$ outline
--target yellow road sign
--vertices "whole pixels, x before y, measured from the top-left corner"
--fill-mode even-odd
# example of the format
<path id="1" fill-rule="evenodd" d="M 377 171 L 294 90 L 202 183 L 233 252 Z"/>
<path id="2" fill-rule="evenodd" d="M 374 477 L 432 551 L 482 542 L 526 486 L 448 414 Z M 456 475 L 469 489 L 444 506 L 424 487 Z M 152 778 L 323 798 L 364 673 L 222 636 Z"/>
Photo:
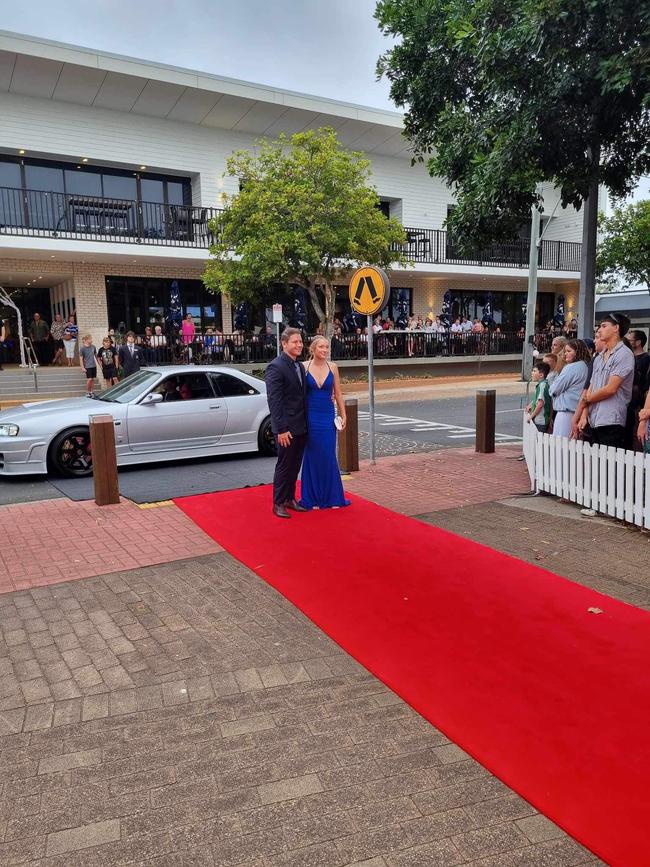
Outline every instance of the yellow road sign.
<path id="1" fill-rule="evenodd" d="M 350 303 L 356 312 L 366 315 L 373 315 L 383 308 L 390 285 L 388 277 L 383 270 L 375 267 L 364 267 L 357 270 L 352 276 L 349 286 Z"/>

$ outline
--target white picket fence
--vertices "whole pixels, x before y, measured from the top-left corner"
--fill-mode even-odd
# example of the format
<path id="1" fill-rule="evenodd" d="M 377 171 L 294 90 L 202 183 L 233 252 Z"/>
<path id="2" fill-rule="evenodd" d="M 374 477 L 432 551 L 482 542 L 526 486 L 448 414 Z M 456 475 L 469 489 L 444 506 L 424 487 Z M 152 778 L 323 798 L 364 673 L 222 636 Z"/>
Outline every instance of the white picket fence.
<path id="1" fill-rule="evenodd" d="M 593 445 L 580 441 L 539 433 L 534 424 L 523 421 L 523 449 L 531 482 L 531 489 L 546 492 L 644 528 L 650 529 L 650 455 L 611 447 Z"/>

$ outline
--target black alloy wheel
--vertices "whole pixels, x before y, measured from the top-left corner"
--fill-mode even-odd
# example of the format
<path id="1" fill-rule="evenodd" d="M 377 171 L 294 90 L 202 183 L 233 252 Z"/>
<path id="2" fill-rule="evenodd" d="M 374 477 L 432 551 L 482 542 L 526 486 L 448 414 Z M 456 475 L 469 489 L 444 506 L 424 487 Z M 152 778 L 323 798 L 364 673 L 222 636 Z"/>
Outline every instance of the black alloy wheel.
<path id="1" fill-rule="evenodd" d="M 79 427 L 62 432 L 54 439 L 50 453 L 53 468 L 61 475 L 69 477 L 84 477 L 92 474 L 92 452 L 89 428 Z"/>
<path id="2" fill-rule="evenodd" d="M 272 457 L 277 456 L 277 444 L 272 429 L 271 420 L 268 416 L 261 424 L 258 435 L 258 446 L 259 450 L 262 455 Z"/>

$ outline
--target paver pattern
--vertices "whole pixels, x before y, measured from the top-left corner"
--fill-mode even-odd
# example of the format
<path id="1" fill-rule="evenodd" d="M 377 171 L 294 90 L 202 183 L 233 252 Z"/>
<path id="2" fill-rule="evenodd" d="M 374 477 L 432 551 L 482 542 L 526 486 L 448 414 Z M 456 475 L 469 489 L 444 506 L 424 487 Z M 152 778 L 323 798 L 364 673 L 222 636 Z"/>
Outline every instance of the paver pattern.
<path id="1" fill-rule="evenodd" d="M 117 505 L 98 507 L 93 501 L 75 502 L 65 499 L 55 499 L 0 507 L 0 593 L 92 576 L 221 551 L 221 547 L 200 530 L 177 508 L 142 509 L 124 498 Z"/>
<path id="2" fill-rule="evenodd" d="M 524 560 L 632 605 L 650 611 L 650 534 L 630 525 L 607 519 L 579 518 L 579 507 L 573 507 L 572 519 L 527 510 L 522 500 L 522 508 L 494 502 L 420 516 L 423 520 Z"/>
<path id="3" fill-rule="evenodd" d="M 521 447 L 499 446 L 494 454 L 478 454 L 471 448 L 444 449 L 424 454 L 401 455 L 383 458 L 373 467 L 368 460 L 360 462 L 360 472 L 344 483 L 346 489 L 402 514 L 413 516 L 443 509 L 455 508 L 483 502 L 493 501 L 530 490 L 529 477 L 524 464 L 515 460 L 521 452 Z"/>
<path id="4" fill-rule="evenodd" d="M 245 867 L 408 867 L 414 865 L 580 865 L 597 861 L 436 730 L 339 648 L 278 593 L 225 553 L 0 595 L 0 842 L 0 863 L 63 867 L 102 865 L 241 865 Z"/>

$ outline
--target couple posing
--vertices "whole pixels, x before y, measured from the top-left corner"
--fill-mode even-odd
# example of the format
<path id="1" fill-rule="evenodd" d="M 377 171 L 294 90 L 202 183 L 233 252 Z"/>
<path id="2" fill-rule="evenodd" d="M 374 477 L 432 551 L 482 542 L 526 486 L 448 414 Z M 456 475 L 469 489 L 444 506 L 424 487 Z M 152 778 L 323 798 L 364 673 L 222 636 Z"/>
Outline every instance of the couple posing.
<path id="1" fill-rule="evenodd" d="M 328 362 L 329 342 L 325 337 L 316 337 L 311 343 L 309 350 L 310 360 L 304 364 L 298 361 L 303 349 L 302 333 L 296 328 L 286 328 L 281 337 L 282 353 L 267 366 L 265 378 L 273 431 L 278 445 L 278 456 L 273 485 L 273 512 L 277 517 L 290 518 L 288 510 L 301 511 L 317 508 L 341 507 L 350 504 L 345 500 L 336 455 L 335 401 L 344 428 L 346 419 L 337 366 Z M 295 498 L 296 481 L 302 465 L 300 503 Z"/>

